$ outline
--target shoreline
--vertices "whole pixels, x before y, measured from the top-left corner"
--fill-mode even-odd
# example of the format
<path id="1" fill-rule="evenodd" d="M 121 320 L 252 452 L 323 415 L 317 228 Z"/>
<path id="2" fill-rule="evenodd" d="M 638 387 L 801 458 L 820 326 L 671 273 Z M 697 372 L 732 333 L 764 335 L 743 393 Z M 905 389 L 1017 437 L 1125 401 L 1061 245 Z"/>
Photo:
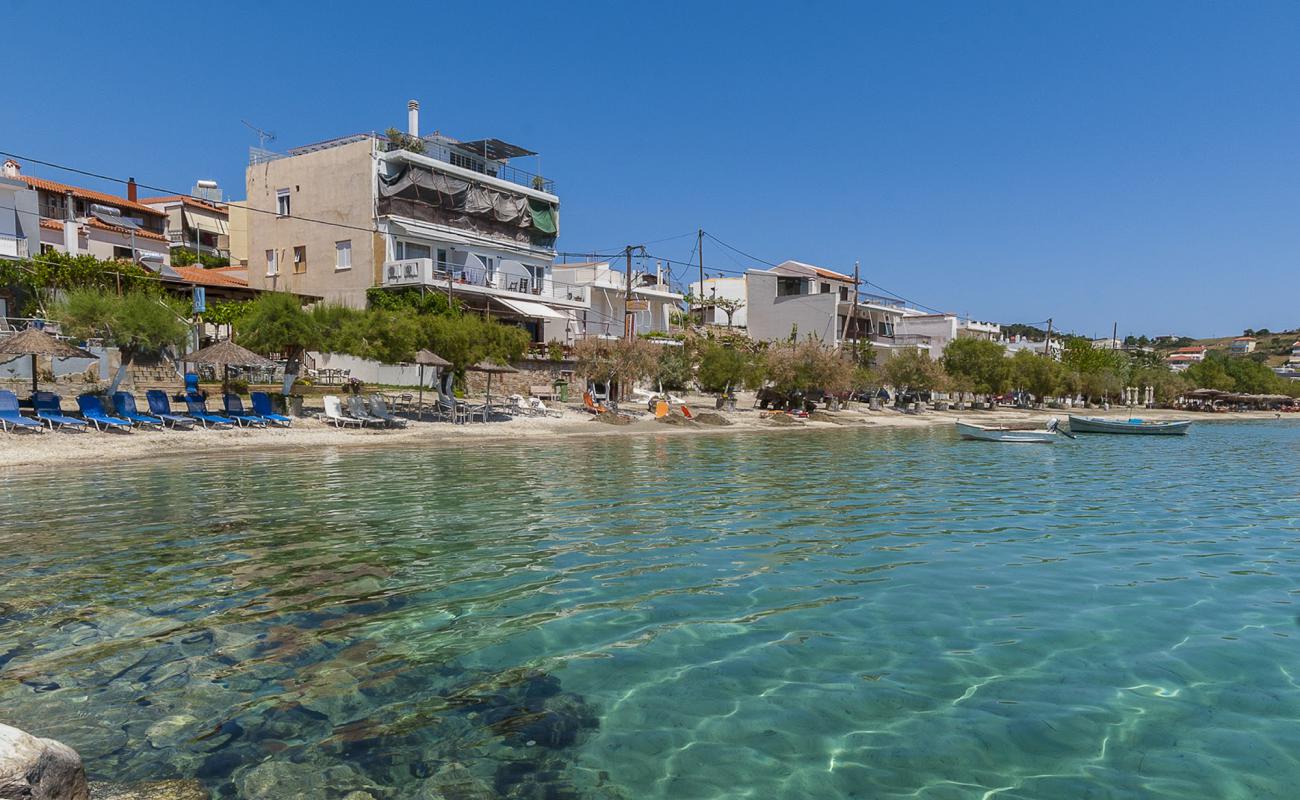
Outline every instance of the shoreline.
<path id="1" fill-rule="evenodd" d="M 225 451 L 260 452 L 348 447 L 410 446 L 424 444 L 471 444 L 595 436 L 684 435 L 879 429 L 917 429 L 950 426 L 959 419 L 975 422 L 1026 425 L 1045 424 L 1052 416 L 1064 420 L 1070 411 L 1062 409 L 1001 409 L 976 411 L 926 411 L 913 415 L 889 409 L 872 411 L 862 408 L 825 414 L 835 421 L 803 420 L 779 425 L 762 418 L 760 410 L 747 408 L 721 413 L 731 425 L 664 424 L 643 413 L 630 424 L 618 425 L 597 423 L 588 413 L 565 406 L 562 417 L 517 417 L 510 421 L 456 425 L 444 422 L 410 422 L 405 429 L 340 429 L 314 418 L 296 419 L 292 428 L 173 431 L 139 431 L 116 433 L 48 431 L 42 434 L 0 433 L 0 470 L 19 467 L 48 466 Z M 1181 412 L 1173 409 L 1124 409 L 1085 409 L 1088 415 L 1118 418 L 1191 419 L 1194 423 L 1278 419 L 1274 412 L 1237 412 L 1213 415 Z M 694 408 L 707 409 L 707 398 L 688 398 Z"/>

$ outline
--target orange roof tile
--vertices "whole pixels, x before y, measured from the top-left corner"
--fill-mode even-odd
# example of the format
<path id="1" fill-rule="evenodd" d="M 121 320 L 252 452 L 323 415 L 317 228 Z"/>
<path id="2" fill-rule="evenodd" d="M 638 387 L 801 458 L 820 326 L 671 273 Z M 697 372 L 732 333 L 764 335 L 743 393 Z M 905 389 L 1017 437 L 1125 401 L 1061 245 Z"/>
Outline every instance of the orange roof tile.
<path id="1" fill-rule="evenodd" d="M 247 280 L 231 274 L 228 270 L 218 269 L 208 269 L 198 266 L 173 266 L 172 269 L 183 279 L 189 282 L 203 285 L 232 288 L 248 288 Z"/>
<path id="2" fill-rule="evenodd" d="M 130 235 L 130 229 L 124 227 L 109 225 L 95 218 L 89 218 L 79 224 L 88 225 L 97 229 L 114 232 L 126 235 Z M 63 222 L 51 219 L 42 218 L 38 221 L 41 227 L 51 230 L 62 231 L 64 227 Z M 159 241 L 167 241 L 166 236 L 150 231 L 137 229 L 135 232 L 137 237 Z"/>
<path id="3" fill-rule="evenodd" d="M 17 177 L 33 188 L 51 192 L 64 193 L 71 192 L 75 197 L 134 210 L 144 213 L 156 215 L 166 215 L 162 211 L 134 202 L 122 197 L 31 176 L 21 175 Z"/>

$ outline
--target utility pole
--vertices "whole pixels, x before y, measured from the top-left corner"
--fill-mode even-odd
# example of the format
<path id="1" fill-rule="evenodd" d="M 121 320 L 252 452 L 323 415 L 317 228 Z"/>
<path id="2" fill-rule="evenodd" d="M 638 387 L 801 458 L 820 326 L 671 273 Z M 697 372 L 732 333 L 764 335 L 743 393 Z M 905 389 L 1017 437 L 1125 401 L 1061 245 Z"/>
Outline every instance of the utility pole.
<path id="1" fill-rule="evenodd" d="M 1053 323 L 1052 317 L 1047 320 L 1047 332 L 1044 347 L 1044 355 L 1051 359 L 1050 350 L 1050 346 Z"/>
<path id="2" fill-rule="evenodd" d="M 1117 321 L 1113 323 L 1112 342 L 1112 350 L 1118 350 L 1117 331 Z"/>
<path id="3" fill-rule="evenodd" d="M 630 342 L 633 338 L 634 332 L 634 313 L 630 307 L 633 297 L 632 268 L 632 255 L 633 247 L 629 245 L 625 248 L 626 270 L 626 285 L 624 331 L 625 339 Z"/>
<path id="4" fill-rule="evenodd" d="M 850 323 L 853 323 L 855 335 L 855 349 L 854 358 L 857 359 L 856 346 L 859 336 L 859 331 L 856 321 L 856 313 L 858 298 L 858 294 L 860 283 L 859 277 L 860 267 L 860 262 L 855 259 L 854 276 L 854 284 L 852 290 L 852 299 L 851 312 L 846 318 L 841 337 L 845 342 L 847 342 Z"/>
<path id="5" fill-rule="evenodd" d="M 697 229 L 697 246 L 699 262 L 699 267 L 700 305 L 701 315 L 700 324 L 704 325 L 704 306 L 703 302 L 704 292 L 704 278 L 703 237 L 704 233 L 702 229 Z"/>

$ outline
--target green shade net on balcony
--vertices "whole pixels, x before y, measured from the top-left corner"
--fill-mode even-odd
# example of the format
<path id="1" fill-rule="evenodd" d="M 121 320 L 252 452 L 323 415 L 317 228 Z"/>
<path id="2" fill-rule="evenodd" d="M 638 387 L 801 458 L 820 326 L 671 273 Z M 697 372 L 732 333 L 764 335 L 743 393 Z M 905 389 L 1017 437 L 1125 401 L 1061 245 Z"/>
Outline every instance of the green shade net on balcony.
<path id="1" fill-rule="evenodd" d="M 528 202 L 533 228 L 538 232 L 545 235 L 553 235 L 557 233 L 557 227 L 554 208 L 548 203 L 530 198 Z"/>

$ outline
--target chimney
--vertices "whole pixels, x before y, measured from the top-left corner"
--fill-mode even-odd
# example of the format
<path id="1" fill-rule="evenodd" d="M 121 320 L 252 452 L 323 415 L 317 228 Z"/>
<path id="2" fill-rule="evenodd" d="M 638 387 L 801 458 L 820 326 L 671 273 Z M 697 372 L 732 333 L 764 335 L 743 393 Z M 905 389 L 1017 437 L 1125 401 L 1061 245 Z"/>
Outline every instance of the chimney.
<path id="1" fill-rule="evenodd" d="M 127 184 L 127 199 L 132 202 L 137 202 L 137 185 L 133 177 L 129 177 Z"/>
<path id="2" fill-rule="evenodd" d="M 16 179 L 21 176 L 21 168 L 20 163 L 12 159 L 4 161 L 3 168 L 3 174 L 5 178 Z"/>
<path id="3" fill-rule="evenodd" d="M 407 133 L 414 138 L 419 138 L 419 102 L 413 99 L 408 102 L 408 129 Z"/>

